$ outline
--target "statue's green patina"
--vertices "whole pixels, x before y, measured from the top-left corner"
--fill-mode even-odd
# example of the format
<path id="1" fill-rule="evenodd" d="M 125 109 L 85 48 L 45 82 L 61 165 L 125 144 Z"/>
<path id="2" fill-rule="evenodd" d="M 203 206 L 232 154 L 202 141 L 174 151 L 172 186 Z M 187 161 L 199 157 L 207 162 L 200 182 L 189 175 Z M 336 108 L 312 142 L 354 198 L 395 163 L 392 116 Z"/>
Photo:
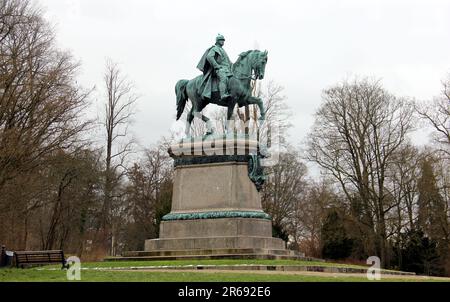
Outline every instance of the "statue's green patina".
<path id="1" fill-rule="evenodd" d="M 258 191 L 260 191 L 266 179 L 266 175 L 265 175 L 263 166 L 261 166 L 261 164 L 260 160 L 262 156 L 260 154 L 256 155 L 251 155 L 249 156 L 248 167 L 248 173 L 250 180 L 254 183 L 257 190 Z"/>
<path id="2" fill-rule="evenodd" d="M 179 80 L 175 86 L 177 110 L 177 121 L 181 116 L 188 100 L 192 101 L 192 107 L 187 115 L 186 134 L 186 140 L 190 140 L 190 128 L 194 117 L 200 117 L 207 124 L 207 134 L 201 139 L 206 140 L 215 139 L 214 130 L 208 118 L 200 112 L 210 103 L 228 107 L 227 120 L 230 121 L 236 104 L 240 107 L 252 104 L 258 105 L 260 112 L 260 121 L 265 120 L 265 111 L 262 100 L 257 97 L 252 96 L 251 85 L 252 80 L 263 79 L 268 56 L 268 51 L 251 50 L 241 53 L 233 65 L 223 47 L 225 39 L 220 33 L 216 38 L 216 43 L 205 51 L 196 67 L 204 73 L 191 80 Z M 244 156 L 234 155 L 176 158 L 174 166 L 215 162 L 244 161 L 248 163 L 248 176 L 254 183 L 259 192 L 266 178 L 259 160 L 265 157 L 264 153 L 258 150 L 257 154 L 249 154 Z M 225 139 L 229 133 L 224 135 Z"/>
<path id="3" fill-rule="evenodd" d="M 180 220 L 187 220 L 208 219 L 231 218 L 257 218 L 270 220 L 272 218 L 267 213 L 256 211 L 213 211 L 209 212 L 204 212 L 182 213 L 171 213 L 164 215 L 162 219 L 163 221 Z"/>
<path id="4" fill-rule="evenodd" d="M 226 52 L 223 48 L 225 38 L 219 34 L 216 38 L 216 44 L 206 50 L 197 66 L 198 69 L 203 72 L 203 77 L 200 86 L 200 94 L 202 98 L 211 98 L 213 86 L 213 79 L 217 76 L 219 82 L 218 85 L 221 101 L 226 102 L 226 99 L 230 96 L 227 92 L 227 82 L 229 77 L 233 75 L 231 71 L 232 64 Z"/>
<path id="5" fill-rule="evenodd" d="M 214 130 L 208 118 L 201 113 L 204 108 L 210 103 L 216 104 L 220 106 L 228 107 L 227 120 L 231 119 L 236 104 L 240 107 L 247 105 L 254 104 L 258 105 L 260 112 L 260 120 L 264 120 L 265 116 L 265 112 L 262 100 L 251 95 L 251 80 L 263 79 L 268 56 L 267 51 L 251 50 L 241 53 L 237 61 L 232 65 L 223 47 L 225 39 L 220 34 L 216 39 L 216 44 L 206 50 L 197 67 L 204 73 L 191 80 L 179 80 L 175 86 L 177 110 L 177 120 L 180 118 L 184 110 L 187 100 L 191 100 L 192 104 L 192 108 L 187 115 L 186 136 L 190 136 L 190 126 L 195 116 L 198 117 L 204 121 L 207 125 L 207 135 L 212 134 Z"/>

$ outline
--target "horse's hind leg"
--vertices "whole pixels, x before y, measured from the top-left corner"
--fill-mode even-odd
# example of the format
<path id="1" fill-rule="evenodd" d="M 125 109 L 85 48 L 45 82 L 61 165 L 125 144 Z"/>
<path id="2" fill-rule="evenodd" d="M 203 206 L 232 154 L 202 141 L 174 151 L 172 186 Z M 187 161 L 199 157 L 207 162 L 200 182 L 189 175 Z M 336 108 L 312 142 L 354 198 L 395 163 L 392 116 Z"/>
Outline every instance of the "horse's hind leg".
<path id="1" fill-rule="evenodd" d="M 191 125 L 194 118 L 194 111 L 193 106 L 187 115 L 187 119 L 186 123 L 185 132 L 186 137 L 189 137 L 190 135 Z"/>
<path id="2" fill-rule="evenodd" d="M 200 107 L 194 114 L 195 116 L 201 118 L 204 123 L 205 121 L 207 130 L 206 135 L 210 135 L 214 133 L 215 131 L 215 130 L 209 118 L 201 113 L 201 112 L 206 106 L 206 104 L 201 106 Z"/>

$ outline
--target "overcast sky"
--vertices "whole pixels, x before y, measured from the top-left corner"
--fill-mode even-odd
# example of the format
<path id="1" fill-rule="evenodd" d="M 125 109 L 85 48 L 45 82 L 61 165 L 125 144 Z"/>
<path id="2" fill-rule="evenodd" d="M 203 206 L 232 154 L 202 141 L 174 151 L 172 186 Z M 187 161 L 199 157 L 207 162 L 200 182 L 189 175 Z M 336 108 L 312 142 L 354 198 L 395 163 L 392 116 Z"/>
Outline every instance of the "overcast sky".
<path id="1" fill-rule="evenodd" d="M 450 1 L 360 1 L 316 1 L 233 1 L 196 1 L 80 0 L 37 0 L 45 9 L 47 18 L 55 27 L 59 47 L 71 51 L 74 57 L 81 62 L 79 81 L 85 87 L 97 86 L 97 93 L 92 96 L 100 103 L 105 57 L 120 63 L 121 70 L 136 84 L 136 90 L 140 95 L 133 131 L 143 145 L 149 145 L 168 133 L 174 122 L 175 114 L 175 102 L 174 85 L 178 79 L 190 79 L 201 73 L 195 68 L 205 49 L 213 44 L 218 32 L 226 37 L 225 48 L 233 62 L 240 52 L 256 48 L 268 50 L 269 55 L 264 82 L 272 80 L 285 88 L 284 93 L 293 114 L 292 121 L 291 140 L 295 145 L 304 138 L 313 122 L 313 114 L 320 104 L 322 89 L 355 75 L 381 78 L 385 88 L 397 95 L 429 100 L 441 90 L 440 82 L 450 71 Z"/>

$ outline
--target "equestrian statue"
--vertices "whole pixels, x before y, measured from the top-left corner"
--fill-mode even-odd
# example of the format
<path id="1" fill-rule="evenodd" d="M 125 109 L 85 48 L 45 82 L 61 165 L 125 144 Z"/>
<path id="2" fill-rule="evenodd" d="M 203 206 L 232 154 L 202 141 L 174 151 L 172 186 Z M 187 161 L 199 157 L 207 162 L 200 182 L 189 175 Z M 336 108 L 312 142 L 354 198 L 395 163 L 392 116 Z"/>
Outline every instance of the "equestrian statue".
<path id="1" fill-rule="evenodd" d="M 176 120 L 179 120 L 183 112 L 188 98 L 193 105 L 187 115 L 187 121 L 185 134 L 189 138 L 192 120 L 196 117 L 201 119 L 206 123 L 207 129 L 206 135 L 210 135 L 214 133 L 214 129 L 211 124 L 209 118 L 205 116 L 200 112 L 210 103 L 222 106 L 227 107 L 227 121 L 231 119 L 236 104 L 240 107 L 248 105 L 255 104 L 259 107 L 261 121 L 265 119 L 265 112 L 262 99 L 252 96 L 251 81 L 254 80 L 263 79 L 268 56 L 268 51 L 251 50 L 241 53 L 233 65 L 223 47 L 225 40 L 224 36 L 219 34 L 216 38 L 216 43 L 205 51 L 197 66 L 197 68 L 204 73 L 191 80 L 179 80 L 175 85 L 177 112 Z"/>

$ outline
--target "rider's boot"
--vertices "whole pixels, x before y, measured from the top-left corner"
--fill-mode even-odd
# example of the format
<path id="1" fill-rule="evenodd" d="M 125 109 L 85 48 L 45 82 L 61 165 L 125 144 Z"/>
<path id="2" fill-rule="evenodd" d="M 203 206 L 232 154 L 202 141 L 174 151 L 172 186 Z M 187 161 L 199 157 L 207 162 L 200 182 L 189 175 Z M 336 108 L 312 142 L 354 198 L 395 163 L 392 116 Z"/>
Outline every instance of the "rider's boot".
<path id="1" fill-rule="evenodd" d="M 227 93 L 227 86 L 225 81 L 221 81 L 220 83 L 219 81 L 219 89 L 221 100 L 222 101 L 226 100 L 229 96 L 230 98 L 230 94 Z"/>

